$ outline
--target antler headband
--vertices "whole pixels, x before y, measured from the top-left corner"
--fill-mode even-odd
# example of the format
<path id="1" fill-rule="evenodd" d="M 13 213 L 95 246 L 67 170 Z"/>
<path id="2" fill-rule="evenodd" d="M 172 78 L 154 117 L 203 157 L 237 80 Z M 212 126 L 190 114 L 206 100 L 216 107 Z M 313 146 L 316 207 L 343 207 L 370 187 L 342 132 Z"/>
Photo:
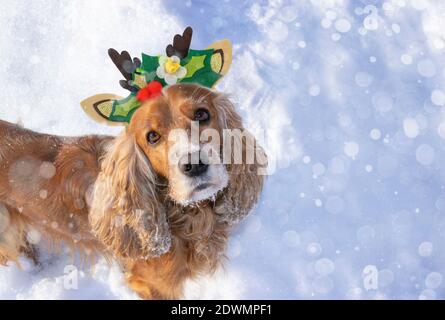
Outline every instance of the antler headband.
<path id="1" fill-rule="evenodd" d="M 141 105 L 146 100 L 160 95 L 163 87 L 179 83 L 194 83 L 211 88 L 228 72 L 232 59 L 232 52 L 230 40 L 219 41 L 202 50 L 196 50 L 190 49 L 193 31 L 191 27 L 187 27 L 182 35 L 176 34 L 173 39 L 173 43 L 168 45 L 166 49 L 166 55 L 151 56 L 143 53 L 142 59 L 132 58 L 126 50 L 120 53 L 114 49 L 109 49 L 108 54 L 115 65 L 124 77 L 119 83 L 125 89 L 130 90 L 130 95 L 124 99 L 113 94 L 101 94 L 93 96 L 81 102 L 81 106 L 88 115 L 96 121 L 110 125 L 125 125 L 129 123 L 133 114 Z"/>

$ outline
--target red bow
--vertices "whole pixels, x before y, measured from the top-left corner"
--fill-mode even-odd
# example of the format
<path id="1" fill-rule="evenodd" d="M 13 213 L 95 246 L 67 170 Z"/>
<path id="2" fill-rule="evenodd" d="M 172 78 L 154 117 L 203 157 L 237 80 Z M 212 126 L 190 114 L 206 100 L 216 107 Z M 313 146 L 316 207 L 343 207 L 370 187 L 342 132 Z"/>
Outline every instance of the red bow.
<path id="1" fill-rule="evenodd" d="M 160 82 L 156 81 L 151 81 L 147 86 L 139 90 L 136 96 L 136 99 L 142 103 L 149 99 L 157 97 L 161 95 L 162 88 L 162 84 Z"/>

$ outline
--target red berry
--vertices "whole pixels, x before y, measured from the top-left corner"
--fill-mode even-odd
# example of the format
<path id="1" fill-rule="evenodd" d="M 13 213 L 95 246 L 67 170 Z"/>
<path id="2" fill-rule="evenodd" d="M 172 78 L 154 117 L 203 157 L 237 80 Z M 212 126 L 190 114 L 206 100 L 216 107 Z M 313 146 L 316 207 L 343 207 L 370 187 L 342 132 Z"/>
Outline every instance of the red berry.
<path id="1" fill-rule="evenodd" d="M 151 98 L 154 98 L 160 95 L 161 95 L 162 88 L 162 84 L 160 82 L 156 81 L 151 81 L 147 86 L 142 89 L 140 89 L 136 95 L 136 99 L 141 102 L 143 102 Z"/>
<path id="2" fill-rule="evenodd" d="M 162 91 L 162 84 L 160 82 L 156 81 L 151 81 L 147 86 L 152 94 L 159 93 Z"/>
<path id="3" fill-rule="evenodd" d="M 151 97 L 151 92 L 148 86 L 144 88 L 139 90 L 136 96 L 136 99 L 141 102 L 143 102 L 147 100 Z"/>

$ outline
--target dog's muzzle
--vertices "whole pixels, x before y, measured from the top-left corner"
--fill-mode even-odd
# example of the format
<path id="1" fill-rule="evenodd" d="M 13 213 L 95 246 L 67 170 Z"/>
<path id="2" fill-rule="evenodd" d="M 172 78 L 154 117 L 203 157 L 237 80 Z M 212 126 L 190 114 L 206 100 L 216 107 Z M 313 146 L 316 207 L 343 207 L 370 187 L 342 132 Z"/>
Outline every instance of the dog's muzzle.
<path id="1" fill-rule="evenodd" d="M 226 187 L 228 183 L 228 175 L 225 166 L 219 161 L 212 160 L 200 146 L 191 146 L 186 149 L 182 146 L 182 148 L 175 151 L 177 157 L 170 167 L 170 196 L 176 201 L 182 204 L 191 204 L 214 197 L 220 191 Z M 215 153 L 217 151 L 211 150 Z"/>

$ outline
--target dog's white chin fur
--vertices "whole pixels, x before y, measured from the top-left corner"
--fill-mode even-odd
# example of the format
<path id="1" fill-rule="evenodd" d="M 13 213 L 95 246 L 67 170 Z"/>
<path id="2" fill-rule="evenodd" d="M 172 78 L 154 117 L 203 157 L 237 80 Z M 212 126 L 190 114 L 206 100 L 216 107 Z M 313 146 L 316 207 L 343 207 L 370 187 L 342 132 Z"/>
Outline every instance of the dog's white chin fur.
<path id="1" fill-rule="evenodd" d="M 214 198 L 218 192 L 222 191 L 228 184 L 228 174 L 224 165 L 220 164 L 221 165 L 210 165 L 207 173 L 201 176 L 193 178 L 187 177 L 181 174 L 178 178 L 170 180 L 170 197 L 178 203 L 184 206 L 197 204 L 201 201 Z"/>

